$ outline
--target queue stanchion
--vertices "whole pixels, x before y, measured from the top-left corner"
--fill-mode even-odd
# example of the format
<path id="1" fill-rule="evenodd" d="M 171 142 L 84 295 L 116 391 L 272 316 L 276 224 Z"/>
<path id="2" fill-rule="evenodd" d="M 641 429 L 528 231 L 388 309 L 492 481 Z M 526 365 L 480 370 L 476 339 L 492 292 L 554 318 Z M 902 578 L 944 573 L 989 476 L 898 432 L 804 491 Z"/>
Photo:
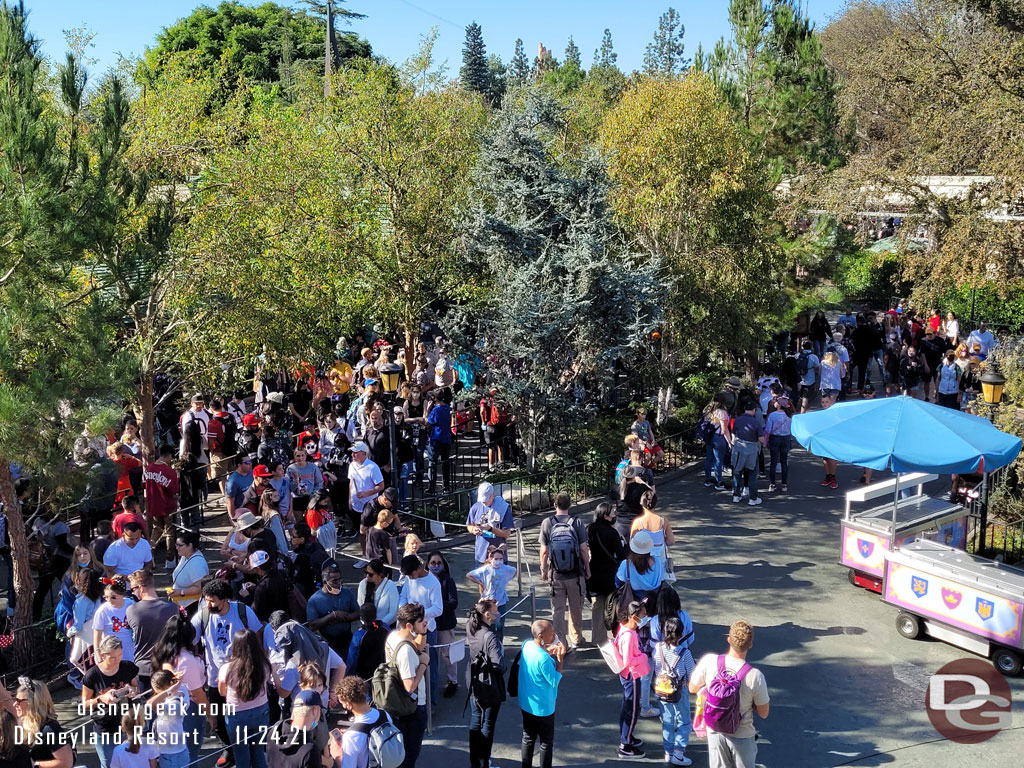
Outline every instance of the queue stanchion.
<path id="1" fill-rule="evenodd" d="M 517 544 L 516 551 L 517 563 L 516 561 L 517 572 L 516 576 L 517 580 L 517 597 L 522 597 L 523 593 L 522 574 L 522 565 L 525 558 L 522 536 L 522 523 L 521 519 L 515 519 Z"/>
<path id="2" fill-rule="evenodd" d="M 536 591 L 535 586 L 531 584 L 530 588 L 531 610 L 531 624 L 536 621 L 537 612 L 536 609 Z"/>
<path id="3" fill-rule="evenodd" d="M 427 733 L 432 735 L 432 713 L 433 707 L 431 697 L 431 667 L 429 660 L 430 647 L 428 645 L 428 661 L 424 675 L 424 681 L 427 701 L 426 703 L 427 725 Z"/>

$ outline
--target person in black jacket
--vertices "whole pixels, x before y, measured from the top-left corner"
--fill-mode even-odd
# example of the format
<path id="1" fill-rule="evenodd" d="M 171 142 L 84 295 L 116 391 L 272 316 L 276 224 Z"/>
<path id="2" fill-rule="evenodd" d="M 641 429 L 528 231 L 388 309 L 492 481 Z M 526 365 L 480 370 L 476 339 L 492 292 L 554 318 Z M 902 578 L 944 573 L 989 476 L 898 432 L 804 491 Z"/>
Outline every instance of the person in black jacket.
<path id="1" fill-rule="evenodd" d="M 443 612 L 436 620 L 438 643 L 441 647 L 440 654 L 445 664 L 448 682 L 443 694 L 446 699 L 454 696 L 458 688 L 458 683 L 456 665 L 450 661 L 450 643 L 455 641 L 454 632 L 457 622 L 455 613 L 458 605 L 458 588 L 450 573 L 449 564 L 440 552 L 432 552 L 426 559 L 428 570 L 440 581 Z"/>
<path id="2" fill-rule="evenodd" d="M 594 521 L 588 528 L 591 556 L 591 575 L 586 582 L 588 594 L 592 599 L 592 641 L 599 646 L 607 641 L 607 631 L 604 621 L 605 606 L 615 591 L 615 575 L 620 562 L 625 558 L 625 549 L 621 535 L 615 526 L 617 514 L 616 505 L 611 502 L 602 502 L 596 508 Z"/>
<path id="3" fill-rule="evenodd" d="M 466 671 L 472 709 L 472 717 L 469 730 L 469 755 L 471 768 L 488 768 L 489 764 L 498 714 L 502 702 L 481 702 L 477 698 L 472 672 L 473 661 L 482 656 L 492 664 L 499 676 L 503 676 L 503 647 L 493 626 L 497 619 L 497 607 L 493 600 L 484 599 L 478 602 L 471 611 L 466 625 L 468 652 Z"/>
<path id="4" fill-rule="evenodd" d="M 296 523 L 291 533 L 291 546 L 294 553 L 293 574 L 293 582 L 300 590 L 304 597 L 309 598 L 316 589 L 324 564 L 330 557 L 321 544 L 313 537 L 309 527 L 304 523 Z"/>

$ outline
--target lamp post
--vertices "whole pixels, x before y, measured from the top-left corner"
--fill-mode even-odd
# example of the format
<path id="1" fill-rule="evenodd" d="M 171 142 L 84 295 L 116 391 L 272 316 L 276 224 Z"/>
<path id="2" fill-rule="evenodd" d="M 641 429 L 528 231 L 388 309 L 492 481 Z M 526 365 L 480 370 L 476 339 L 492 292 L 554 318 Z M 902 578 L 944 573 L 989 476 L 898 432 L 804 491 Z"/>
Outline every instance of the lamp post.
<path id="1" fill-rule="evenodd" d="M 994 421 L 995 412 L 1002 400 L 1003 388 L 1007 380 L 1001 373 L 995 351 L 992 351 L 986 365 L 986 370 L 980 380 L 982 391 L 982 398 L 986 405 L 990 421 Z M 980 499 L 981 512 L 980 519 L 982 552 L 983 552 L 987 533 L 989 485 L 988 472 L 984 470 Z"/>
<path id="2" fill-rule="evenodd" d="M 394 415 L 389 406 L 393 406 L 399 385 L 400 376 L 403 370 L 402 366 L 393 362 L 388 362 L 378 368 L 378 373 L 389 408 L 385 415 L 388 424 L 391 476 L 391 485 L 397 490 L 400 472 L 397 462 L 397 457 Z"/>

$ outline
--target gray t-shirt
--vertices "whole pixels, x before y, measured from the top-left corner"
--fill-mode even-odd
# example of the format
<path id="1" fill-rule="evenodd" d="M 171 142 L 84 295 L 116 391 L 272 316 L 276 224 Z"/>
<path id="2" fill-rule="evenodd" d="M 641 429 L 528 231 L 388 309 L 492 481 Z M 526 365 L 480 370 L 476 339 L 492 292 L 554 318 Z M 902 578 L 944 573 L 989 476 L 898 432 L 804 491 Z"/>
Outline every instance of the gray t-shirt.
<path id="1" fill-rule="evenodd" d="M 539 542 L 542 547 L 549 547 L 552 528 L 556 519 L 560 522 L 568 522 L 571 526 L 575 534 L 577 542 L 581 551 L 583 546 L 589 543 L 588 536 L 585 523 L 579 517 L 570 514 L 566 515 L 555 514 L 545 519 L 542 523 L 539 536 Z M 583 571 L 581 569 L 580 574 L 582 575 Z M 582 561 L 580 567 L 582 568 Z"/>
<path id="2" fill-rule="evenodd" d="M 165 627 L 178 610 L 176 605 L 166 600 L 157 599 L 153 600 L 142 600 L 129 606 L 126 612 L 127 622 L 131 630 L 135 649 L 134 663 L 139 667 L 139 674 L 147 677 L 151 675 L 151 656 L 157 640 Z"/>

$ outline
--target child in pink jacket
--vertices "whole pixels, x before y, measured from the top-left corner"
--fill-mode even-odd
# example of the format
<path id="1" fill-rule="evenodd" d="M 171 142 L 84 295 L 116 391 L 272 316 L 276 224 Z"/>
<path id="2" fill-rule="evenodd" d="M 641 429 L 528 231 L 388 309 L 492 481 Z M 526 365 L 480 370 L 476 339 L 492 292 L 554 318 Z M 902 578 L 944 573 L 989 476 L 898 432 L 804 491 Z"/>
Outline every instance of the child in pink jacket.
<path id="1" fill-rule="evenodd" d="M 640 703 L 641 681 L 650 672 L 650 664 L 647 655 L 641 651 L 637 632 L 637 628 L 648 621 L 643 603 L 634 601 L 619 615 L 620 627 L 615 639 L 616 652 L 623 665 L 619 678 L 623 688 L 623 699 L 620 715 L 620 743 L 618 753 L 620 759 L 639 759 L 644 757 L 644 753 L 639 747 L 639 742 L 634 736 L 635 727 L 640 715 Z"/>

